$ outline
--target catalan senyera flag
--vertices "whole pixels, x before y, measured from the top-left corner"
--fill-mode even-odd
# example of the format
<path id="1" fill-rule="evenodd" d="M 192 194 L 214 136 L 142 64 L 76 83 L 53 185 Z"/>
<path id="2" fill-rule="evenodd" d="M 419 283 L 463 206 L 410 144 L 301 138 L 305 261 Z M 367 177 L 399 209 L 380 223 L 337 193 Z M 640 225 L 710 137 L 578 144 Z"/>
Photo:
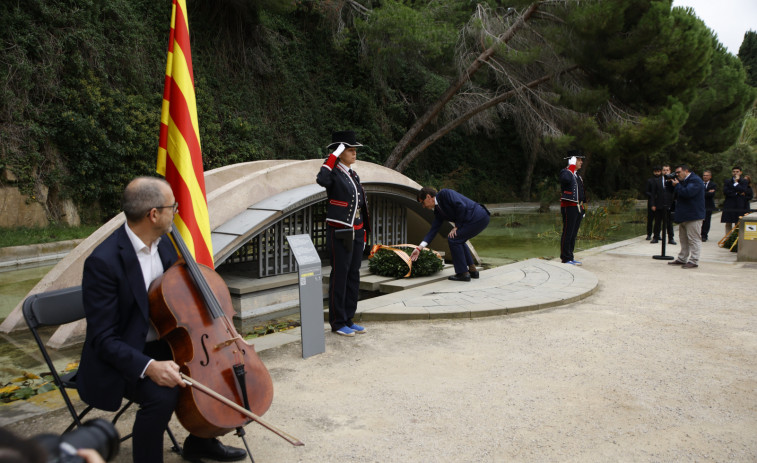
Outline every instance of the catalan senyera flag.
<path id="1" fill-rule="evenodd" d="M 178 213 L 175 217 L 174 224 L 197 262 L 214 268 L 213 255 L 206 195 L 200 138 L 195 95 L 186 4 L 186 0 L 173 0 L 172 13 L 161 120 L 157 167 L 157 171 L 170 183 L 179 206 Z"/>

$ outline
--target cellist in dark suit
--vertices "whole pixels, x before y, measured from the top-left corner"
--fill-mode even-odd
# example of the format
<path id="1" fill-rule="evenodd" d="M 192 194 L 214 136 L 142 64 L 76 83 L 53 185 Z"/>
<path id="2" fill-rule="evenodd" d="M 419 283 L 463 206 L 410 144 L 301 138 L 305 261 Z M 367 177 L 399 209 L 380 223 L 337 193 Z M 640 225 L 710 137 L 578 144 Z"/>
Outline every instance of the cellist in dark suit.
<path id="1" fill-rule="evenodd" d="M 179 374 L 179 367 L 172 359 L 170 349 L 165 342 L 158 340 L 149 318 L 148 287 L 151 282 L 177 261 L 177 252 L 165 234 L 170 230 L 177 207 L 170 185 L 162 179 L 141 176 L 128 184 L 123 195 L 123 206 L 127 222 L 102 242 L 85 261 L 82 283 L 84 307 L 87 321 L 86 337 L 77 378 L 77 387 L 83 401 L 97 408 L 114 412 L 119 408 L 124 397 L 140 404 L 133 427 L 133 462 L 163 462 L 163 435 L 178 401 L 179 387 L 185 386 Z M 244 450 L 222 445 L 217 439 L 203 439 L 190 435 L 184 443 L 184 458 L 195 461 L 204 457 L 227 461 L 235 461 L 247 458 Z"/>

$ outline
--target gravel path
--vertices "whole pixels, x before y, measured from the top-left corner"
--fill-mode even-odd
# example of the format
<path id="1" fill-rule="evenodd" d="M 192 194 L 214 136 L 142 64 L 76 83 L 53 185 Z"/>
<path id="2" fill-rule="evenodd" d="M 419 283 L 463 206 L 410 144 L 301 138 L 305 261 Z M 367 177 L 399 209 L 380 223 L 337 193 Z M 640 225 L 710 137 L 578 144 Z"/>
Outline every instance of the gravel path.
<path id="1" fill-rule="evenodd" d="M 751 265 L 706 263 L 696 270 L 681 270 L 646 257 L 628 257 L 600 254 L 584 259 L 584 268 L 600 276 L 600 290 L 588 299 L 562 307 L 507 316 L 465 320 L 369 323 L 369 334 L 348 339 L 327 334 L 327 353 L 302 360 L 299 342 L 261 353 L 276 385 L 273 407 L 263 417 L 306 443 L 297 449 L 258 425 L 246 427 L 257 463 L 288 462 L 609 462 L 622 461 L 663 462 L 682 461 L 757 461 L 757 317 L 754 293 L 756 269 Z M 118 461 L 130 461 L 130 444 L 125 444 Z M 172 429 L 182 438 L 187 434 L 177 423 Z M 226 435 L 223 442 L 238 445 L 238 438 Z M 167 462 L 184 461 L 172 454 Z"/>

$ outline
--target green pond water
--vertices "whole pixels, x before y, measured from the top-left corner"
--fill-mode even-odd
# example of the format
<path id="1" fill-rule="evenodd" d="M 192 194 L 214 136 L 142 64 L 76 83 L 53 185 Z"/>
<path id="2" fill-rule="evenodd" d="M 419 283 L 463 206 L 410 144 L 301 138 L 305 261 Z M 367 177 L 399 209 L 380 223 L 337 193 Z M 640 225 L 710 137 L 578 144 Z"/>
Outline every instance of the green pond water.
<path id="1" fill-rule="evenodd" d="M 481 234 L 472 240 L 473 244 L 479 255 L 489 267 L 535 257 L 558 258 L 561 226 L 559 210 L 546 213 L 519 213 L 492 216 L 490 224 Z M 627 239 L 645 234 L 645 210 L 615 214 L 592 216 L 591 211 L 582 224 L 575 252 L 582 250 Z M 0 333 L 0 387 L 26 371 L 42 372 L 45 368 L 32 338 L 26 330 L 8 335 Z M 0 273 L 0 318 L 5 318 L 33 287 L 53 266 L 47 266 Z M 78 357 L 79 348 L 55 352 L 56 364 L 62 369 L 67 361 Z M 593 235 L 599 239 L 587 239 L 586 235 Z"/>
<path id="2" fill-rule="evenodd" d="M 546 258 L 559 258 L 560 251 L 561 217 L 559 211 L 546 213 L 514 214 L 506 214 L 499 216 L 492 216 L 489 227 L 471 241 L 479 255 L 487 264 L 498 265 L 537 257 Z M 646 210 L 637 210 L 616 214 L 605 214 L 601 210 L 588 213 L 581 226 L 575 252 L 639 236 L 646 234 Z"/>

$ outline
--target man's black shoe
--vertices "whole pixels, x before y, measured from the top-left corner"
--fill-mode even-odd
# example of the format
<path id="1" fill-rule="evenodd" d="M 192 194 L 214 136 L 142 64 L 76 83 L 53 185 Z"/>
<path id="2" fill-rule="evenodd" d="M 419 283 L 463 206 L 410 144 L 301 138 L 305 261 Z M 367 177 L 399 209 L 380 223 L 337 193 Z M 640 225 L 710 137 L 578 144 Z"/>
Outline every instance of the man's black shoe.
<path id="1" fill-rule="evenodd" d="M 672 239 L 668 241 L 668 244 L 675 245 L 677 244 L 675 240 Z"/>
<path id="2" fill-rule="evenodd" d="M 649 235 L 647 235 L 646 238 L 646 240 L 651 240 L 651 236 Z"/>
<path id="3" fill-rule="evenodd" d="M 480 276 L 480 275 L 479 271 L 469 271 L 470 277 L 474 279 L 478 279 Z"/>
<path id="4" fill-rule="evenodd" d="M 655 244 L 659 242 L 660 241 L 656 238 L 654 239 L 651 241 L 650 240 L 650 244 Z"/>
<path id="5" fill-rule="evenodd" d="M 471 279 L 470 272 L 466 272 L 461 274 L 456 274 L 447 278 L 450 280 L 455 281 L 468 281 L 468 283 Z"/>
<path id="6" fill-rule="evenodd" d="M 200 438 L 189 434 L 184 443 L 182 455 L 184 459 L 193 462 L 201 462 L 203 457 L 213 460 L 229 462 L 234 461 L 240 461 L 247 458 L 247 454 L 244 449 L 223 445 L 219 440 L 215 438 L 210 439 Z"/>

